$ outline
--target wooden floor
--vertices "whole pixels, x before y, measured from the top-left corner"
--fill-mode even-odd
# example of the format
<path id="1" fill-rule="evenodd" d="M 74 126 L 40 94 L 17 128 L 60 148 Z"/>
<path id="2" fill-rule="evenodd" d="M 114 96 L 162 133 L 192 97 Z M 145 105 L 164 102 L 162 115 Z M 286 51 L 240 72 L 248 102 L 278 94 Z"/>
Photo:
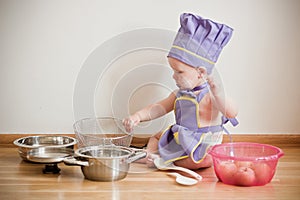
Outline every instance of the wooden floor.
<path id="1" fill-rule="evenodd" d="M 166 175 L 166 172 L 148 168 L 141 164 L 132 163 L 129 173 L 125 179 L 114 182 L 98 182 L 86 180 L 81 172 L 80 166 L 67 166 L 62 163 L 58 163 L 61 170 L 59 175 L 42 173 L 43 164 L 35 164 L 22 161 L 17 152 L 17 148 L 0 145 L 0 200 L 21 199 L 78 199 L 82 200 L 87 199 L 182 199 L 289 199 L 287 200 L 300 199 L 300 147 L 288 147 L 284 148 L 285 156 L 280 159 L 276 173 L 271 183 L 264 186 L 252 187 L 242 187 L 226 185 L 218 181 L 214 173 L 212 168 L 196 171 L 205 178 L 195 186 L 182 186 L 175 183 L 173 178 Z"/>

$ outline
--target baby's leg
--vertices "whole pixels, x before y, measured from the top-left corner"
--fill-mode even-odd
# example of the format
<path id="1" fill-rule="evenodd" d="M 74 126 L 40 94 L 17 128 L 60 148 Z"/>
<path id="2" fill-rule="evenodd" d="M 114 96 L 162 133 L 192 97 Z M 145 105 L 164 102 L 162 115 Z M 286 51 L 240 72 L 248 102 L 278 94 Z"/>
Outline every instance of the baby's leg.
<path id="1" fill-rule="evenodd" d="M 163 132 L 160 132 L 156 134 L 151 136 L 148 142 L 147 147 L 147 151 L 150 153 L 157 154 L 158 152 L 158 142 L 162 133 Z"/>
<path id="2" fill-rule="evenodd" d="M 178 166 L 183 167 L 194 170 L 196 169 L 203 168 L 207 168 L 212 166 L 212 160 L 211 155 L 207 154 L 205 158 L 204 158 L 202 162 L 198 163 L 195 163 L 190 157 L 180 160 L 174 162 L 174 164 Z"/>
<path id="3" fill-rule="evenodd" d="M 162 133 L 160 132 L 156 134 L 152 136 L 151 136 L 148 142 L 146 150 L 147 152 L 147 156 L 144 158 L 137 161 L 136 162 L 140 163 L 144 163 L 148 165 L 149 167 L 153 167 L 154 166 L 153 161 L 156 158 L 154 157 L 158 157 L 158 141 Z"/>

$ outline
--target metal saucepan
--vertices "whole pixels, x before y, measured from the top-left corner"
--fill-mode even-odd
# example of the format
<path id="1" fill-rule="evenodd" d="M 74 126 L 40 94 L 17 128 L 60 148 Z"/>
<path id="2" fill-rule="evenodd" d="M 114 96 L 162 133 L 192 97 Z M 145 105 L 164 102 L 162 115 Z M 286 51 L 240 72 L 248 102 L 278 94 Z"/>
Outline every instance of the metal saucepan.
<path id="1" fill-rule="evenodd" d="M 108 146 L 90 146 L 79 149 L 75 151 L 75 155 L 64 159 L 64 163 L 67 165 L 77 165 L 81 166 L 82 173 L 83 173 L 85 178 L 90 180 L 97 181 L 114 181 L 122 179 L 126 177 L 130 167 L 130 163 L 145 157 L 147 153 L 143 150 L 139 151 L 136 151 L 130 148 L 126 147 L 110 145 Z"/>

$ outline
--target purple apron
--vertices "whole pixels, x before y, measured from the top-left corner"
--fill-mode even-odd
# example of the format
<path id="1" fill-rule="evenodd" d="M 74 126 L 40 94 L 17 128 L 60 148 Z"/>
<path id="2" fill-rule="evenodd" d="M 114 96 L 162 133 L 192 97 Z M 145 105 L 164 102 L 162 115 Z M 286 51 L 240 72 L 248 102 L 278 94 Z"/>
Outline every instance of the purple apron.
<path id="1" fill-rule="evenodd" d="M 159 153 L 163 160 L 167 163 L 182 159 L 189 157 L 196 163 L 200 163 L 206 155 L 208 148 L 212 145 L 218 141 L 213 141 L 214 139 L 213 135 L 218 133 L 219 134 L 223 134 L 223 131 L 228 132 L 223 125 L 229 121 L 230 121 L 235 127 L 238 123 L 236 119 L 228 119 L 223 116 L 221 125 L 213 126 L 201 127 L 199 116 L 199 103 L 202 99 L 209 91 L 209 85 L 206 83 L 202 85 L 197 87 L 192 90 L 188 91 L 184 90 L 180 90 L 177 94 L 177 98 L 174 104 L 174 108 L 176 123 L 165 130 L 162 134 L 159 140 L 158 147 Z M 193 93 L 198 90 L 201 92 L 197 95 Z M 212 136 L 206 137 L 210 132 Z"/>

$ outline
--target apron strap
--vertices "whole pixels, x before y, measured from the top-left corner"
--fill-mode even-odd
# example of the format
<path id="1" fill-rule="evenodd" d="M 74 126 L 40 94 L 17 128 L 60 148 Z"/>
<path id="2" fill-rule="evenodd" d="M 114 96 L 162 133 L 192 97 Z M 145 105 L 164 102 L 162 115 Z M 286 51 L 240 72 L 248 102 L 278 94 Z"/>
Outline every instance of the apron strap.
<path id="1" fill-rule="evenodd" d="M 229 131 L 224 127 L 224 123 L 225 124 L 229 121 L 233 126 L 237 126 L 239 123 L 237 119 L 235 118 L 228 118 L 224 116 L 222 116 L 222 121 L 221 125 L 211 126 L 204 127 L 198 128 L 198 131 L 201 133 L 213 132 L 211 133 L 218 132 L 224 130 L 228 135 L 229 133 Z"/>

